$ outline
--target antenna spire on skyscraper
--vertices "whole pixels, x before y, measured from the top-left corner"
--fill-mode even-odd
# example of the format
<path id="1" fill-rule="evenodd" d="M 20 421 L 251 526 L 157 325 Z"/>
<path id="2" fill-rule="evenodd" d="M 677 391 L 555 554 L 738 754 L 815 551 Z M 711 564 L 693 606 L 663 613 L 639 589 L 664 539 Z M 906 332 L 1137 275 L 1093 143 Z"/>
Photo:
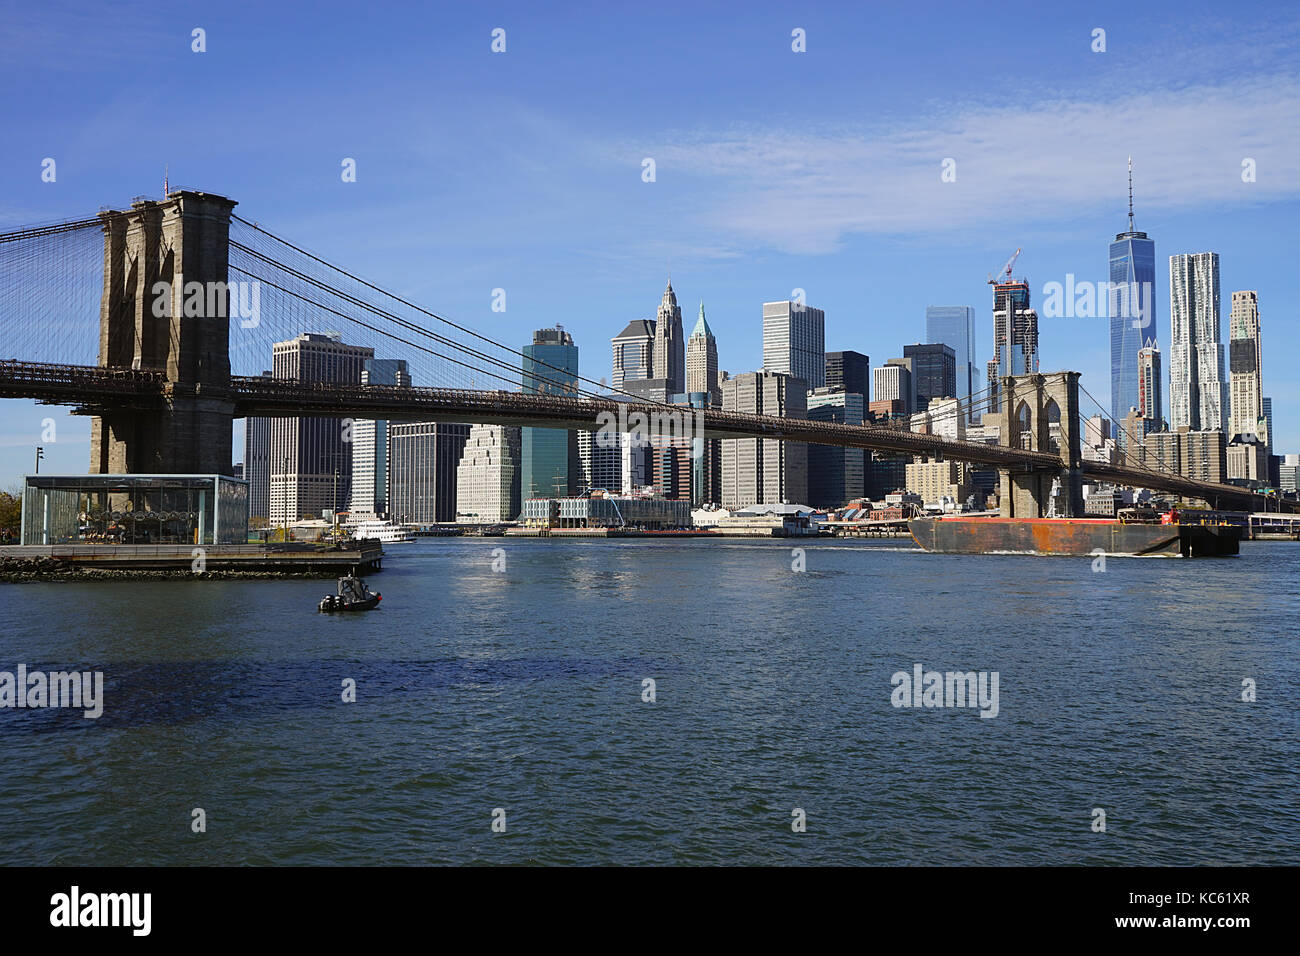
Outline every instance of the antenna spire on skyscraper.
<path id="1" fill-rule="evenodd" d="M 1128 158 L 1129 205 L 1129 210 L 1128 214 L 1129 222 L 1129 232 L 1134 232 L 1134 226 L 1133 199 L 1132 174 L 1132 160 L 1131 155 Z"/>

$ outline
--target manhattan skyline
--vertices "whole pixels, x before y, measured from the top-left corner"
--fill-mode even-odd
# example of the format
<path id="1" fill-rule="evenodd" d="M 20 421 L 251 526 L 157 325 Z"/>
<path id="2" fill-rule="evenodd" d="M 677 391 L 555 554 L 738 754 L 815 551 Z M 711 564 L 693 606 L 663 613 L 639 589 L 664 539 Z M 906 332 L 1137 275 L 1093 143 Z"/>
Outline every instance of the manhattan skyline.
<path id="1" fill-rule="evenodd" d="M 429 922 L 405 867 L 609 867 L 863 867 L 883 914 L 911 928 L 942 906 L 948 927 L 998 926 L 1004 938 L 1168 928 L 1234 942 L 1277 922 L 1279 871 L 1296 859 L 1300 660 L 1300 323 L 1300 7 L 1201 0 L 1090 3 L 752 4 L 240 4 L 0 0 L 5 145 L 0 161 L 0 559 L 0 731 L 11 770 L 0 789 L 7 927 L 22 937 L 75 927 L 109 938 L 258 937 L 270 926 L 344 938 L 321 904 L 348 913 L 359 937 Z"/>
<path id="2" fill-rule="evenodd" d="M 895 48 L 907 15 L 893 11 L 806 12 L 761 4 L 745 19 L 667 4 L 652 17 L 614 12 L 553 19 L 511 4 L 490 12 L 402 13 L 401 24 L 367 24 L 328 3 L 306 32 L 287 14 L 177 13 L 162 19 L 143 4 L 69 23 L 39 10 L 15 9 L 3 48 L 10 70 L 12 149 L 0 158 L 9 188 L 0 212 L 4 227 L 88 214 L 100 206 L 160 192 L 163 178 L 232 195 L 245 213 L 289 235 L 311 237 L 311 249 L 494 337 L 524 345 L 533 330 L 562 323 L 585 348 L 582 374 L 609 376 L 608 340 L 634 319 L 648 317 L 669 271 L 684 302 L 706 301 L 722 367 L 735 374 L 762 368 L 761 305 L 801 290 L 827 315 L 825 347 L 887 357 L 924 338 L 927 305 L 973 306 L 977 371 L 991 355 L 991 294 L 984 280 L 1016 247 L 1036 304 L 1047 281 L 1108 278 L 1104 244 L 1127 227 L 1127 156 L 1133 156 L 1139 227 L 1157 240 L 1155 337 L 1169 359 L 1168 255 L 1218 252 L 1222 294 L 1257 289 L 1277 454 L 1300 449 L 1300 385 L 1283 357 L 1300 346 L 1290 315 L 1300 287 L 1289 260 L 1300 197 L 1300 83 L 1294 62 L 1299 21 L 1250 4 L 1229 21 L 1202 4 L 1172 33 L 1168 3 L 1140 11 L 1105 4 L 1081 14 L 1012 6 L 1003 11 L 1023 41 L 1014 67 L 987 59 L 1002 26 L 984 11 L 945 11 L 922 43 Z M 1076 368 L 1099 399 L 1109 394 L 1108 320 L 1041 318 L 1039 347 L 1045 368 Z M 163 110 L 181 104 L 197 115 L 229 118 L 220 136 L 139 136 Z M 60 443 L 48 449 L 44 470 L 84 470 L 83 421 L 61 418 Z M 31 428 L 17 416 L 0 427 L 7 482 L 30 469 Z M 132 62 L 144 55 L 177 78 L 164 92 Z M 304 104 L 291 116 L 261 105 L 268 86 Z M 40 91 L 24 87 L 21 68 L 44 63 Z M 192 26 L 207 30 L 207 52 L 190 51 Z M 58 160 L 58 181 L 41 182 L 42 158 Z M 339 163 L 354 157 L 358 181 L 340 182 Z M 507 30 L 507 52 L 492 54 L 490 32 Z M 508 311 L 492 312 L 492 289 L 508 290 Z M 656 70 L 665 50 L 690 70 Z M 791 51 L 792 29 L 806 30 L 807 52 Z M 1092 52 L 1094 28 L 1106 29 L 1106 52 Z M 1255 160 L 1255 182 L 1242 182 L 1242 159 Z M 944 159 L 955 159 L 955 182 L 941 181 Z M 357 67 L 341 75 L 333 65 L 344 52 Z M 643 182 L 643 159 L 655 159 L 655 181 Z M 583 79 L 594 73 L 613 78 L 594 90 Z M 103 94 L 92 89 L 107 74 L 119 78 Z"/>

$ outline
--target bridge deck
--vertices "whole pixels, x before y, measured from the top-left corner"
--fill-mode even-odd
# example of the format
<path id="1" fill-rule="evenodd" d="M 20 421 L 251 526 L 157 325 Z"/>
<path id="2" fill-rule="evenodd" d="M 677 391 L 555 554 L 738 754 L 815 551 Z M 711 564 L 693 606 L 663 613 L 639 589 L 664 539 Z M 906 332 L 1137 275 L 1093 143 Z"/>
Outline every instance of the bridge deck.
<path id="1" fill-rule="evenodd" d="M 637 415 L 649 434 L 717 438 L 759 438 L 933 456 L 1007 468 L 1062 470 L 1067 465 L 1056 455 L 982 443 L 958 441 L 874 425 L 848 425 L 720 410 L 514 392 L 318 383 L 232 376 L 229 389 L 202 388 L 202 395 L 232 403 L 234 417 L 342 417 L 418 421 L 437 421 L 596 430 L 614 422 L 637 427 Z M 0 361 L 0 398 L 28 398 L 51 404 L 73 405 L 80 414 L 97 414 L 108 408 L 162 406 L 171 395 L 183 394 L 157 371 Z M 1077 464 L 1084 476 L 1220 502 L 1240 502 L 1253 509 L 1268 500 L 1238 486 L 1204 482 L 1176 475 L 1083 460 Z M 1300 510 L 1295 502 L 1280 503 L 1288 511 Z"/>

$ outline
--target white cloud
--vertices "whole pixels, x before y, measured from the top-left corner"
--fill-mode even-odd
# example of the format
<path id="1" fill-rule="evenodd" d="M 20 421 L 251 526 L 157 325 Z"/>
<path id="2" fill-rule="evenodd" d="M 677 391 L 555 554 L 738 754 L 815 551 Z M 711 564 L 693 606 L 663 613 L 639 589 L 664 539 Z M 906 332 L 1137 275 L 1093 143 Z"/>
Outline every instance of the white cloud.
<path id="1" fill-rule="evenodd" d="M 1126 156 L 1133 155 L 1138 229 L 1144 213 L 1221 204 L 1247 204 L 1300 197 L 1300 82 L 1288 77 L 1131 95 L 1098 103 L 1075 99 L 996 108 L 965 106 L 887 129 L 831 127 L 785 130 L 750 126 L 717 132 L 697 131 L 672 138 L 656 150 L 661 179 L 677 174 L 701 181 L 710 197 L 695 207 L 697 224 L 734 239 L 798 253 L 828 252 L 850 234 L 931 234 L 1011 221 L 1027 224 L 1057 222 L 1112 206 L 1122 217 L 1126 201 Z M 956 182 L 941 182 L 941 162 L 948 156 L 956 160 Z M 1242 182 L 1242 160 L 1255 159 L 1257 182 Z"/>

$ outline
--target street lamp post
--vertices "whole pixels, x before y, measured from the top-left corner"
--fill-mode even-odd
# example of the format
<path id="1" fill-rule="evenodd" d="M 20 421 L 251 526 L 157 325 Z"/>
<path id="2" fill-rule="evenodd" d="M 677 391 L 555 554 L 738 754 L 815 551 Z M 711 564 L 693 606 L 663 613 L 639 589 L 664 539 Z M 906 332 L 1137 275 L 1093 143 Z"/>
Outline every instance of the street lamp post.
<path id="1" fill-rule="evenodd" d="M 36 446 L 35 453 L 35 473 L 39 474 L 40 461 L 44 459 L 43 446 Z"/>

